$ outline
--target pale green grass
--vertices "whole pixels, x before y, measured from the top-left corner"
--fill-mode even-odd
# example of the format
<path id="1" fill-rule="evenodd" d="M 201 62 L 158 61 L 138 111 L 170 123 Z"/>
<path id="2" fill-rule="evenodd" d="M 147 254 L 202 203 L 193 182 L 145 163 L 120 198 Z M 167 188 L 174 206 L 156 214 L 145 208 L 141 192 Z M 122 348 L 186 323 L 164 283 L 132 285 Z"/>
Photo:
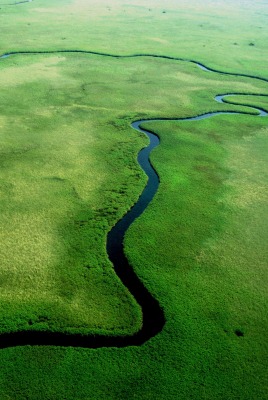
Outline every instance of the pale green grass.
<path id="1" fill-rule="evenodd" d="M 196 0 L 178 2 L 170 0 L 163 2 L 150 0 L 145 3 L 143 0 L 133 1 L 115 0 L 111 1 L 61 0 L 56 2 L 52 0 L 35 0 L 35 1 L 17 6 L 6 7 L 2 6 L 0 11 L 1 33 L 0 53 L 15 50 L 81 49 L 108 52 L 119 54 L 140 53 L 155 53 L 196 59 L 216 68 L 233 71 L 258 74 L 268 77 L 266 63 L 268 55 L 267 42 L 267 4 L 263 2 L 253 3 L 249 1 L 221 1 L 207 0 L 203 2 Z"/>
<path id="2" fill-rule="evenodd" d="M 115 59 L 75 54 L 16 56 L 0 60 L 1 236 L 1 299 L 0 316 L 2 332 L 33 328 L 43 330 L 91 333 L 132 334 L 141 324 L 141 310 L 115 275 L 105 253 L 105 238 L 109 229 L 137 199 L 146 180 L 136 162 L 137 151 L 148 141 L 128 126 L 132 120 L 144 117 L 182 117 L 218 110 L 249 110 L 241 106 L 214 103 L 214 95 L 231 92 L 267 93 L 267 85 L 261 81 L 207 73 L 190 64 L 150 58 Z M 74 399 L 78 400 L 101 399 L 220 399 L 247 400 L 267 398 L 266 360 L 267 356 L 267 245 L 267 118 L 227 115 L 196 123 L 172 122 L 149 124 L 161 137 L 161 146 L 151 155 L 161 180 L 158 194 L 145 213 L 128 232 L 125 245 L 133 267 L 163 308 L 167 321 L 163 332 L 140 347 L 91 349 L 60 348 L 40 346 L 13 347 L 1 350 L 0 399 Z M 0 6 L 1 42 L 0 53 L 16 50 L 84 49 L 122 54 L 155 53 L 195 59 L 216 69 L 267 76 L 267 6 L 265 2 L 217 1 L 144 2 L 140 0 L 111 2 L 36 0 L 19 6 Z M 233 101 L 267 108 L 266 97 L 242 96 Z"/>
<path id="3" fill-rule="evenodd" d="M 243 105 L 250 104 L 248 105 L 256 104 L 256 100 L 257 102 L 259 107 L 268 112 L 268 91 L 267 89 L 263 92 L 267 93 L 267 96 L 238 96 L 240 95 L 233 97 L 235 96 L 228 96 L 224 99 L 228 102 L 228 101 L 237 103 L 238 104 L 245 104 Z"/>

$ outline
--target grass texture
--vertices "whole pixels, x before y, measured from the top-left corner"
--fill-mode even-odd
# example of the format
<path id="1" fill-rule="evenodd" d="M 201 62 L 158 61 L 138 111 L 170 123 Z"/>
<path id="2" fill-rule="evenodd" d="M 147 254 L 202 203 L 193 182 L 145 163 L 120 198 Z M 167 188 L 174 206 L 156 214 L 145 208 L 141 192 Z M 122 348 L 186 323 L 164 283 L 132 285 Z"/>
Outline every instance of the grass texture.
<path id="1" fill-rule="evenodd" d="M 226 98 L 242 105 L 216 104 L 213 99 L 216 94 L 236 93 L 268 94 L 267 84 L 253 79 L 220 75 L 202 71 L 193 64 L 150 58 L 116 59 L 93 55 L 71 54 L 18 55 L 0 60 L 0 176 L 1 206 L 0 333 L 34 329 L 76 333 L 133 334 L 142 324 L 140 308 L 115 275 L 106 255 L 105 242 L 107 232 L 137 199 L 146 181 L 136 161 L 137 152 L 146 144 L 147 139 L 130 128 L 130 122 L 144 117 L 184 117 L 217 110 L 249 110 L 242 104 L 253 104 L 267 110 L 267 98 L 260 96 L 243 96 Z M 166 122 L 150 123 L 145 126 L 159 135 L 161 144 L 153 153 L 152 162 L 160 176 L 159 191 L 148 209 L 126 234 L 125 248 L 135 271 L 163 307 L 167 321 L 162 333 L 140 347 L 91 349 L 36 346 L 1 348 L 0 391 L 1 399 L 197 399 L 265 399 L 267 394 L 266 368 L 267 294 L 267 119 L 243 115 L 227 115 L 196 122 Z M 156 53 L 196 59 L 214 68 L 266 76 L 266 46 L 265 3 L 244 3 L 243 9 L 228 2 L 207 1 L 203 7 L 196 2 L 166 3 L 122 2 L 36 1 L 15 6 L 1 6 L 1 52 L 24 50 L 84 49 L 120 54 L 139 53 Z"/>
<path id="2" fill-rule="evenodd" d="M 152 53 L 183 57 L 197 60 L 215 68 L 222 69 L 223 61 L 225 70 L 259 75 L 268 77 L 266 62 L 267 58 L 267 2 L 263 0 L 254 3 L 249 0 L 224 0 L 205 0 L 201 5 L 199 0 L 182 0 L 178 1 L 170 0 L 163 2 L 159 0 L 127 0 L 89 0 L 33 0 L 32 2 L 15 6 L 0 6 L 1 36 L 0 51 L 13 50 L 25 50 L 78 49 L 100 51 L 110 53 L 111 49 L 117 54 L 142 53 Z M 1 0 L 0 5 L 9 1 Z"/>
<path id="3" fill-rule="evenodd" d="M 226 91 L 230 84 L 230 77 L 220 79 L 214 74 L 206 74 L 196 67 L 184 63 L 148 58 L 120 60 L 88 55 L 60 55 L 15 55 L 2 61 L 1 113 L 4 126 L 2 144 L 2 192 L 1 279 L 2 283 L 1 300 L 3 311 L 0 315 L 2 332 L 26 329 L 58 329 L 69 332 L 106 330 L 116 334 L 126 331 L 131 333 L 138 329 L 141 323 L 141 316 L 139 308 L 119 281 L 111 268 L 106 256 L 105 243 L 107 233 L 111 227 L 135 201 L 142 189 L 144 179 L 136 161 L 137 150 L 145 145 L 146 139 L 129 128 L 129 121 L 140 116 L 159 115 L 175 116 L 179 110 L 189 116 L 196 110 L 200 112 L 210 111 L 216 87 L 219 92 Z M 245 78 L 240 78 L 241 83 L 231 83 L 239 89 L 253 90 L 252 83 Z M 151 96 L 159 71 L 164 77 L 162 86 Z M 117 94 L 111 105 L 111 98 L 104 95 L 105 91 Z M 188 92 L 200 93 L 193 103 Z M 137 95 L 141 91 L 143 95 L 137 104 Z M 145 78 L 141 76 L 140 70 L 146 71 Z M 231 106 L 223 104 L 223 109 Z"/>

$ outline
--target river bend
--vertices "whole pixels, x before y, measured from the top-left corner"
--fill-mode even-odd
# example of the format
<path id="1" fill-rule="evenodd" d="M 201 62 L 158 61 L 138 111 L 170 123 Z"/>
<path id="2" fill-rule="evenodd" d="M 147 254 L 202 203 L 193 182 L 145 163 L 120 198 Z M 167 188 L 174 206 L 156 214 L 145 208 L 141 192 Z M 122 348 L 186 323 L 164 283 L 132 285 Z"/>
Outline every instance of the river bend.
<path id="1" fill-rule="evenodd" d="M 176 121 L 196 121 L 224 114 L 248 114 L 260 117 L 266 117 L 268 113 L 263 109 L 244 104 L 250 111 L 237 112 L 232 110 L 228 111 L 216 111 L 185 118 L 166 118 L 162 117 L 135 121 L 131 123 L 132 128 L 146 135 L 149 139 L 149 145 L 140 151 L 138 155 L 138 161 L 148 178 L 147 184 L 135 205 L 114 226 L 107 235 L 107 254 L 114 267 L 115 271 L 122 282 L 140 305 L 143 313 L 143 322 L 142 329 L 132 336 L 124 336 L 120 337 L 101 335 L 81 335 L 77 334 L 69 335 L 61 333 L 52 332 L 28 331 L 8 333 L 0 336 L 1 340 L 0 348 L 23 345 L 44 345 L 63 346 L 84 347 L 89 348 L 134 346 L 141 345 L 159 333 L 163 329 L 165 322 L 164 312 L 159 304 L 139 279 L 125 256 L 123 243 L 126 232 L 132 223 L 144 212 L 156 193 L 159 185 L 159 177 L 150 162 L 150 153 L 159 143 L 159 137 L 152 132 L 141 128 L 141 124 L 153 122 Z M 124 58 L 147 57 L 161 58 L 169 60 L 193 63 L 206 72 L 249 78 L 268 82 L 268 79 L 257 76 L 219 71 L 208 67 L 194 60 L 149 54 L 137 54 L 124 56 L 87 51 L 73 50 L 53 51 L 23 51 L 4 53 L 0 58 L 4 59 L 12 55 L 33 54 L 70 53 L 82 53 L 98 55 L 105 57 Z M 225 102 L 234 105 L 244 105 L 226 99 L 226 97 L 239 95 L 248 96 L 268 96 L 268 94 L 239 93 L 218 94 L 214 99 L 219 103 Z"/>

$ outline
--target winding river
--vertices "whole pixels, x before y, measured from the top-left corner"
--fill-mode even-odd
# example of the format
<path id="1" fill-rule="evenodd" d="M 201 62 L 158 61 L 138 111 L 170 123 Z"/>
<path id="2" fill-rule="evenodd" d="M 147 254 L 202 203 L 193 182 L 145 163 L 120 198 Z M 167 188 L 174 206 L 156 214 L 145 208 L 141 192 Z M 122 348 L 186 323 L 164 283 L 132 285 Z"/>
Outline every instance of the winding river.
<path id="1" fill-rule="evenodd" d="M 165 321 L 164 313 L 159 304 L 139 279 L 125 256 L 123 243 L 125 234 L 132 223 L 144 212 L 156 193 L 159 185 L 159 178 L 149 159 L 151 151 L 160 143 L 157 135 L 140 127 L 144 123 L 170 121 L 196 121 L 224 114 L 248 114 L 260 117 L 266 117 L 268 113 L 263 109 L 247 105 L 249 111 L 240 112 L 232 111 L 217 111 L 186 118 L 159 118 L 140 120 L 132 122 L 132 128 L 147 135 L 150 141 L 148 146 L 141 150 L 138 155 L 138 162 L 148 177 L 148 182 L 137 202 L 110 231 L 107 236 L 107 254 L 114 267 L 115 271 L 122 282 L 128 289 L 142 308 L 143 316 L 143 325 L 141 330 L 132 336 L 124 336 L 120 337 L 100 335 L 82 335 L 76 334 L 70 335 L 53 332 L 28 331 L 8 333 L 0 336 L 1 340 L 0 348 L 22 345 L 44 345 L 67 346 L 93 348 L 106 347 L 120 347 L 141 345 L 162 331 Z M 238 77 L 245 77 L 268 82 L 268 79 L 257 76 L 219 71 L 205 66 L 205 65 L 193 60 L 150 54 L 118 55 L 76 50 L 56 50 L 54 51 L 20 51 L 3 54 L 0 58 L 4 59 L 12 55 L 29 54 L 74 53 L 92 54 L 106 57 L 121 58 L 148 57 L 161 58 L 169 60 L 193 63 L 206 72 L 211 72 Z M 268 94 L 240 93 L 218 94 L 215 99 L 218 103 L 227 102 L 233 105 L 243 105 L 226 99 L 226 97 L 239 95 L 248 96 L 268 96 Z"/>

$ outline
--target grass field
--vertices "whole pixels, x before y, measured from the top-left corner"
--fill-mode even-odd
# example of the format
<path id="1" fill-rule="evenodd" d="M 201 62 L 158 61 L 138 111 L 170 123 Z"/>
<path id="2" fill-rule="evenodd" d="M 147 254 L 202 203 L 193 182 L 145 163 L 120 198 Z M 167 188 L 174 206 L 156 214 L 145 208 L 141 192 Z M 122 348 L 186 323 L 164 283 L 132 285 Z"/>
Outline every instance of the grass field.
<path id="1" fill-rule="evenodd" d="M 254 3 L 249 0 L 224 0 L 206 0 L 201 5 L 199 0 L 169 0 L 164 3 L 159 0 L 135 0 L 131 1 L 115 0 L 56 0 L 34 0 L 30 3 L 22 4 L 17 6 L 1 7 L 1 36 L 0 51 L 17 50 L 78 49 L 112 52 L 122 54 L 147 52 L 192 58 L 216 68 L 222 69 L 224 59 L 224 70 L 251 73 L 268 77 L 266 64 L 267 56 L 267 0 L 260 0 Z M 10 2 L 5 0 L 1 0 L 0 4 Z"/>
<path id="2" fill-rule="evenodd" d="M 267 98 L 263 96 L 231 96 L 227 99 L 242 105 L 218 104 L 213 100 L 216 94 L 232 93 L 268 94 L 268 83 L 244 77 L 236 77 L 205 72 L 190 63 L 146 57 L 120 59 L 88 54 L 56 53 L 48 54 L 14 55 L 0 60 L 0 186 L 1 196 L 0 285 L 0 333 L 34 329 L 68 333 L 130 335 L 140 328 L 142 321 L 141 309 L 115 274 L 107 257 L 105 247 L 107 232 L 138 198 L 146 180 L 136 161 L 138 151 L 147 144 L 147 139 L 130 128 L 130 121 L 142 118 L 190 116 L 216 110 L 248 111 L 247 103 L 268 110 Z M 153 153 L 152 161 L 160 177 L 159 191 L 142 217 L 130 228 L 125 241 L 126 252 L 136 272 L 163 308 L 167 324 L 161 333 L 140 347 L 91 349 L 32 346 L 10 347 L 0 349 L 0 399 L 241 399 L 267 399 L 267 244 L 267 118 L 242 115 L 225 115 L 198 122 L 153 122 L 145 126 L 159 135 L 161 144 Z M 35 0 L 13 6 L 0 5 L 1 31 L 0 54 L 12 51 L 88 50 L 118 54 L 153 53 L 198 60 L 208 66 L 222 70 L 268 77 L 266 65 L 267 53 L 266 3 L 236 2 L 208 1 L 202 6 L 197 2 L 146 2 L 141 1 L 113 2 Z"/>

